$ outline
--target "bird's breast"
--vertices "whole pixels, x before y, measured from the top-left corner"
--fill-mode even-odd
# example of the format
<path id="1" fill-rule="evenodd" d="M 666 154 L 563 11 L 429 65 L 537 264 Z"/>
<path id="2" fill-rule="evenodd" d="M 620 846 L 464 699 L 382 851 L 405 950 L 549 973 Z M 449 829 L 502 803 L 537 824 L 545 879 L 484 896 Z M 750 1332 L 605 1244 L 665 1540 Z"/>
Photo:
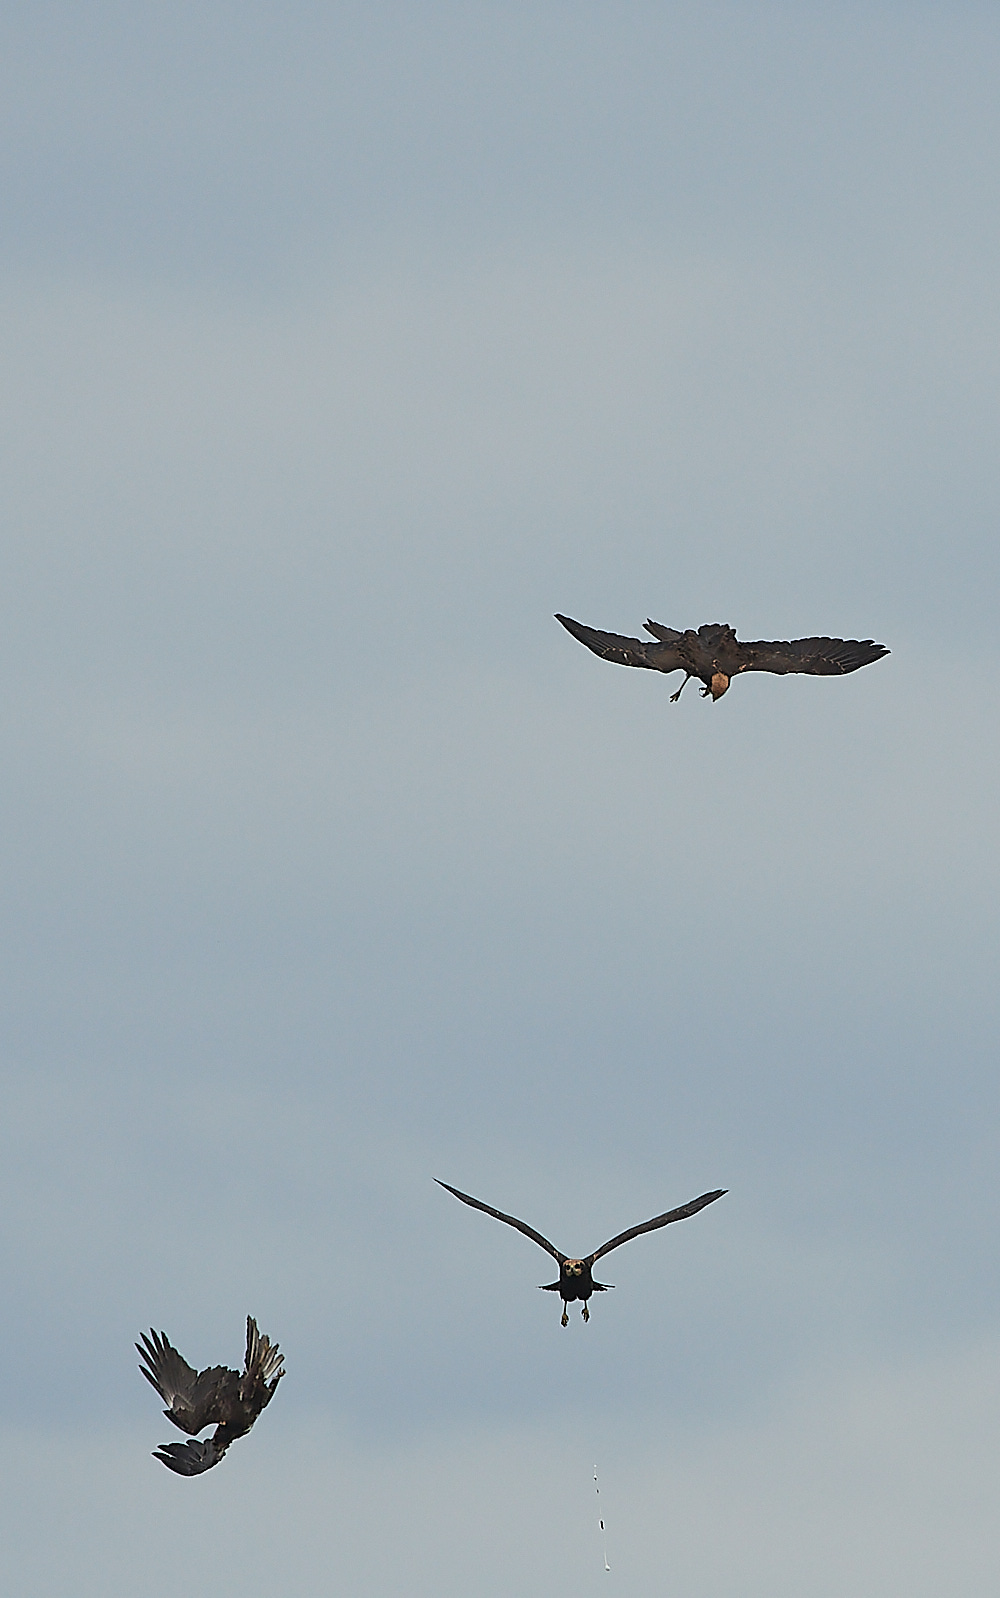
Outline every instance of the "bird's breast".
<path id="1" fill-rule="evenodd" d="M 566 1302 L 589 1298 L 594 1290 L 591 1269 L 586 1263 L 580 1260 L 566 1260 L 560 1269 L 560 1293 Z"/>

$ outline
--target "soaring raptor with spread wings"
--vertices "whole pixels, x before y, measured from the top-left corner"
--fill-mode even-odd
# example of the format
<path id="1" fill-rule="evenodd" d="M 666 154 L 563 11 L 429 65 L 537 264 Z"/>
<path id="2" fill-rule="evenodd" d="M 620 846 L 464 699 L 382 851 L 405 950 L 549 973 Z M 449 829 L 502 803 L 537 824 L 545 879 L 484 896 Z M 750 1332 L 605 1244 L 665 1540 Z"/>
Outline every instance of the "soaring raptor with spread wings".
<path id="1" fill-rule="evenodd" d="M 840 675 L 850 673 L 889 654 L 888 648 L 869 640 L 848 640 L 818 637 L 785 641 L 740 642 L 729 624 L 709 624 L 682 632 L 649 620 L 644 625 L 653 642 L 594 629 L 557 613 L 556 619 L 577 639 L 602 658 L 621 664 L 667 672 L 685 670 L 684 682 L 670 700 L 676 702 L 691 676 L 703 682 L 703 696 L 717 700 L 727 691 L 732 677 L 746 671 L 765 671 L 778 674 Z"/>
<path id="2" fill-rule="evenodd" d="M 588 1300 L 594 1292 L 608 1290 L 612 1285 L 593 1281 L 592 1269 L 597 1260 L 635 1237 L 689 1217 L 724 1195 L 727 1190 L 717 1190 L 706 1193 L 680 1207 L 619 1233 L 586 1258 L 570 1258 L 562 1253 L 550 1242 L 526 1223 L 502 1212 L 436 1178 L 435 1181 L 464 1203 L 486 1213 L 523 1233 L 556 1259 L 560 1267 L 560 1276 L 557 1282 L 542 1285 L 542 1290 L 559 1292 L 563 1303 L 561 1323 L 564 1328 L 568 1323 L 567 1303 L 577 1300 L 583 1300 L 582 1316 L 585 1321 L 589 1320 Z"/>
<path id="3" fill-rule="evenodd" d="M 268 1337 L 259 1333 L 255 1319 L 248 1317 L 245 1367 L 242 1373 L 218 1366 L 195 1372 L 164 1335 L 153 1330 L 135 1345 L 144 1363 L 139 1369 L 168 1405 L 164 1415 L 193 1438 L 206 1426 L 214 1424 L 217 1430 L 206 1440 L 162 1444 L 153 1455 L 175 1472 L 191 1477 L 217 1465 L 234 1440 L 247 1434 L 271 1399 L 283 1374 L 283 1357 Z"/>

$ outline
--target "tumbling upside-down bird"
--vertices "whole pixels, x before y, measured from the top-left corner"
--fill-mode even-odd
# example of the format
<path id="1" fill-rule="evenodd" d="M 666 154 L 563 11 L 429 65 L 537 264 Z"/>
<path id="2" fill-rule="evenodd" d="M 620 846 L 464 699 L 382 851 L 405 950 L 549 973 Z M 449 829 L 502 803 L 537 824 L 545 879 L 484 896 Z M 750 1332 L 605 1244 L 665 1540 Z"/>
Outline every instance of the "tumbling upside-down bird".
<path id="1" fill-rule="evenodd" d="M 553 1244 L 524 1222 L 498 1210 L 444 1182 L 434 1179 L 464 1203 L 488 1214 L 523 1233 L 556 1259 L 560 1267 L 560 1276 L 557 1282 L 542 1285 L 542 1290 L 559 1292 L 563 1303 L 561 1323 L 564 1328 L 568 1323 L 567 1303 L 577 1300 L 583 1300 L 582 1316 L 585 1321 L 590 1320 L 588 1302 L 593 1293 L 608 1290 L 613 1284 L 596 1283 L 592 1276 L 592 1268 L 598 1259 L 625 1243 L 642 1234 L 690 1217 L 725 1194 L 729 1190 L 717 1190 L 706 1193 L 682 1206 L 622 1232 L 585 1258 L 570 1258 L 555 1248 Z"/>
<path id="2" fill-rule="evenodd" d="M 888 648 L 869 640 L 848 640 L 820 637 L 783 641 L 739 642 L 732 627 L 727 624 L 709 624 L 682 632 L 649 620 L 643 625 L 652 636 L 653 642 L 594 629 L 557 613 L 556 618 L 575 637 L 600 657 L 620 664 L 669 672 L 683 669 L 686 674 L 680 688 L 670 698 L 675 703 L 691 677 L 697 677 L 703 684 L 702 696 L 717 700 L 726 692 L 734 676 L 746 671 L 765 671 L 777 674 L 798 673 L 818 675 L 846 675 L 889 654 Z"/>
<path id="3" fill-rule="evenodd" d="M 248 1317 L 245 1367 L 242 1373 L 218 1366 L 195 1372 L 164 1335 L 153 1330 L 135 1345 L 144 1363 L 139 1369 L 168 1405 L 164 1415 L 192 1438 L 207 1425 L 216 1424 L 214 1435 L 205 1440 L 162 1444 L 153 1455 L 176 1473 L 188 1476 L 199 1474 L 218 1464 L 234 1440 L 247 1434 L 271 1399 L 283 1374 L 283 1357 L 274 1343 L 259 1333 L 255 1319 Z"/>

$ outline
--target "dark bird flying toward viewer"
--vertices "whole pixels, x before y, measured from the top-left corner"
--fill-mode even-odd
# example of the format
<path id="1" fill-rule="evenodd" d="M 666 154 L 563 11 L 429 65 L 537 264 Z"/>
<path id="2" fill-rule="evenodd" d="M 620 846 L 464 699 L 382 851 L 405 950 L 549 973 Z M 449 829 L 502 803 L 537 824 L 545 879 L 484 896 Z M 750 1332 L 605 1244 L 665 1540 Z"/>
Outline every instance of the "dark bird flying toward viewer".
<path id="1" fill-rule="evenodd" d="M 153 1330 L 135 1345 L 144 1363 L 139 1369 L 168 1405 L 164 1415 L 193 1438 L 207 1425 L 217 1426 L 210 1439 L 162 1444 L 153 1455 L 176 1473 L 188 1476 L 199 1474 L 218 1464 L 234 1440 L 247 1434 L 271 1399 L 283 1374 L 283 1358 L 276 1345 L 258 1331 L 256 1321 L 248 1316 L 245 1367 L 242 1373 L 218 1366 L 195 1372 L 164 1335 Z"/>
<path id="2" fill-rule="evenodd" d="M 575 637 L 598 656 L 616 663 L 666 672 L 685 670 L 685 679 L 670 701 L 676 702 L 691 676 L 699 678 L 703 685 L 702 695 L 717 700 L 726 692 L 734 676 L 746 671 L 765 671 L 778 674 L 846 675 L 889 654 L 889 649 L 870 640 L 848 640 L 820 637 L 783 641 L 740 642 L 729 624 L 709 624 L 682 632 L 649 620 L 644 625 L 653 641 L 601 631 L 559 614 L 555 617 Z"/>
<path id="3" fill-rule="evenodd" d="M 561 1323 L 564 1328 L 568 1323 L 567 1303 L 577 1300 L 583 1300 L 582 1316 L 585 1321 L 589 1320 L 588 1299 L 596 1292 L 608 1290 L 612 1285 L 593 1281 L 592 1269 L 597 1260 L 616 1248 L 642 1234 L 690 1217 L 725 1194 L 727 1190 L 717 1190 L 706 1193 L 680 1207 L 619 1233 L 586 1258 L 570 1258 L 555 1248 L 553 1244 L 524 1222 L 502 1212 L 444 1182 L 434 1179 L 463 1203 L 478 1209 L 520 1231 L 556 1259 L 560 1267 L 559 1281 L 542 1285 L 542 1290 L 559 1292 L 563 1303 Z"/>

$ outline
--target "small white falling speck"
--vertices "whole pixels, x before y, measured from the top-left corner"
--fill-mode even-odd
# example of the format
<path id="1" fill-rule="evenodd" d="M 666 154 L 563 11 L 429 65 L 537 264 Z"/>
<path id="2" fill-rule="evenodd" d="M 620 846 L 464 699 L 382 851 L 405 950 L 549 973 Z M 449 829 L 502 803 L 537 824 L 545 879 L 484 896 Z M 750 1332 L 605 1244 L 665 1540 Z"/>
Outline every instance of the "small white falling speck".
<path id="1" fill-rule="evenodd" d="M 599 1513 L 599 1524 L 602 1535 L 603 1547 L 604 1565 L 605 1571 L 610 1572 L 611 1568 L 608 1561 L 607 1552 L 607 1542 L 605 1526 L 603 1515 Z M 595 1490 L 599 1500 L 600 1492 L 598 1477 L 597 1466 L 595 1463 L 594 1470 L 594 1474 Z"/>

